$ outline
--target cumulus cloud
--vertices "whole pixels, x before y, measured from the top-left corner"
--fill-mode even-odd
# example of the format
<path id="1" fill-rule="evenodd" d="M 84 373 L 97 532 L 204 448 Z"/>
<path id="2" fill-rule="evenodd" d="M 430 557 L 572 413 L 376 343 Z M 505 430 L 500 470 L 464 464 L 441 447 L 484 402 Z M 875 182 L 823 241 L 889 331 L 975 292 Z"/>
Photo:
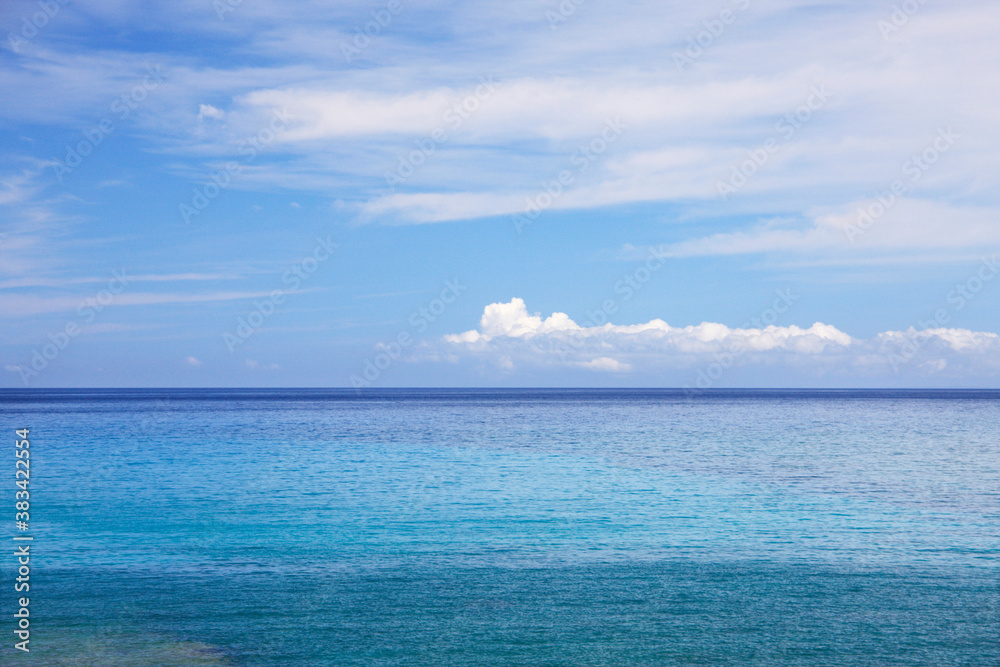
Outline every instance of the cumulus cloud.
<path id="1" fill-rule="evenodd" d="M 610 323 L 587 327 L 581 326 L 564 313 L 557 312 L 544 319 L 538 314 L 530 315 L 523 300 L 515 297 L 510 302 L 489 304 L 484 310 L 479 329 L 444 337 L 447 342 L 455 344 L 484 344 L 499 338 L 518 338 L 528 340 L 555 338 L 574 341 L 579 346 L 585 341 L 600 345 L 615 343 L 620 349 L 656 343 L 665 350 L 673 350 L 684 353 L 714 351 L 738 344 L 748 350 L 762 351 L 780 349 L 817 353 L 821 352 L 829 345 L 844 347 L 851 345 L 852 338 L 834 327 L 817 322 L 806 330 L 796 326 L 780 327 L 772 325 L 759 329 L 733 329 L 718 323 L 702 323 L 696 326 L 674 327 L 659 319 L 636 325 L 614 325 Z"/>
<path id="2" fill-rule="evenodd" d="M 858 339 L 829 324 L 817 322 L 808 327 L 771 325 L 754 328 L 734 328 L 718 323 L 704 322 L 697 325 L 673 326 L 658 318 L 645 323 L 626 325 L 609 323 L 581 325 L 560 311 L 547 315 L 529 312 L 523 299 L 515 298 L 508 302 L 486 305 L 477 329 L 446 335 L 435 344 L 445 349 L 435 357 L 479 361 L 505 371 L 553 368 L 580 369 L 619 376 L 686 378 L 699 386 L 725 385 L 725 375 L 736 369 L 776 368 L 816 377 L 841 376 L 844 380 L 890 378 L 905 374 L 933 377 L 944 373 L 969 374 L 992 377 L 1000 374 L 1000 337 L 995 333 L 944 327 L 883 332 L 870 339 Z"/>

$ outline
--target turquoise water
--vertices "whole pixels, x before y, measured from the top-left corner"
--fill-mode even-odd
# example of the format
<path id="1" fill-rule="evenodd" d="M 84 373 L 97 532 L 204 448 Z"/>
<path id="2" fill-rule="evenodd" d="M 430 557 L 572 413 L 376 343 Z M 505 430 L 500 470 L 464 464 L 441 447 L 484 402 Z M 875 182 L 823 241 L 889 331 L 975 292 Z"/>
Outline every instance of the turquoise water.
<path id="1" fill-rule="evenodd" d="M 99 665 L 1000 665 L 1000 588 L 996 563 L 1000 550 L 1000 392 L 756 392 L 588 391 L 386 390 L 359 396 L 350 391 L 0 391 L 4 427 L 32 429 L 32 654 L 27 659 L 4 644 L 6 664 Z M 14 612 L 14 594 L 0 598 L 3 619 Z M 0 561 L 5 582 L 14 578 L 13 557 Z M 13 482 L 3 494 L 13 508 Z"/>

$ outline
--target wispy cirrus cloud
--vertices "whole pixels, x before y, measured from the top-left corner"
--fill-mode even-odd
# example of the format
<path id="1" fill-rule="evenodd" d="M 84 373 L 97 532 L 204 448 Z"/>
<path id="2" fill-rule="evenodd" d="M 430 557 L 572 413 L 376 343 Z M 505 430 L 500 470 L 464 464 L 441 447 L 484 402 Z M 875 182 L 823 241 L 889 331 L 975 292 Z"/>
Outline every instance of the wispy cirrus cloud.
<path id="1" fill-rule="evenodd" d="M 103 283 L 108 281 L 107 277 L 87 277 L 65 278 L 61 279 L 57 278 L 31 277 L 0 281 L 0 289 L 9 289 L 31 287 L 40 287 L 61 288 L 77 285 Z M 243 276 L 235 274 L 183 273 L 185 274 L 150 274 L 129 276 L 129 282 L 176 282 L 199 281 L 236 280 Z"/>
<path id="2" fill-rule="evenodd" d="M 199 293 L 178 293 L 125 292 L 114 297 L 114 306 L 142 306 L 176 304 L 193 304 L 266 298 L 272 294 L 271 290 L 265 291 L 230 291 Z M 6 317 L 27 317 L 48 313 L 75 312 L 90 301 L 94 301 L 94 297 L 66 296 L 42 296 L 19 294 L 0 294 L 0 313 Z"/>
<path id="3" fill-rule="evenodd" d="M 832 210 L 814 213 L 811 221 L 803 222 L 784 220 L 762 222 L 750 229 L 716 234 L 657 247 L 659 251 L 673 257 L 723 256 L 789 252 L 819 254 L 848 250 L 863 257 L 872 257 L 871 252 L 929 250 L 981 249 L 1000 247 L 1000 228 L 994 208 L 982 206 L 953 205 L 932 200 L 897 197 L 889 208 L 880 205 L 877 199 L 855 201 Z M 953 262 L 954 254 L 947 254 L 943 258 Z M 633 254 L 638 256 L 644 249 L 634 249 Z M 934 259 L 922 254 L 922 261 Z M 876 216 L 870 215 L 872 210 L 881 213 Z"/>
<path id="4" fill-rule="evenodd" d="M 858 3 L 840 7 L 811 1 L 753 2 L 688 72 L 678 70 L 669 54 L 682 49 L 714 13 L 681 3 L 642 2 L 612 13 L 598 7 L 581 8 L 554 31 L 545 17 L 550 7 L 531 2 L 467 9 L 456 5 L 427 16 L 423 4 L 401 14 L 362 58 L 365 67 L 330 57 L 330 50 L 368 19 L 369 8 L 354 2 L 307 12 L 279 9 L 273 3 L 242 4 L 220 20 L 198 3 L 181 3 L 179 16 L 97 12 L 109 24 L 120 25 L 123 16 L 234 41 L 260 57 L 254 66 L 164 52 L 124 60 L 112 52 L 68 53 L 57 48 L 28 54 L 2 75 L 11 87 L 28 91 L 7 111 L 13 118 L 56 119 L 59 113 L 94 118 L 141 73 L 141 61 L 161 62 L 168 80 L 135 122 L 152 150 L 174 154 L 190 169 L 206 171 L 237 149 L 277 109 L 288 109 L 296 119 L 234 187 L 253 189 L 278 187 L 322 193 L 353 202 L 363 221 L 443 222 L 510 214 L 554 175 L 607 118 L 621 117 L 631 128 L 618 147 L 577 180 L 552 208 L 574 210 L 648 202 L 718 204 L 718 186 L 759 144 L 780 133 L 779 124 L 790 116 L 796 132 L 723 210 L 804 215 L 816 205 L 835 209 L 888 182 L 925 134 L 948 122 L 973 139 L 957 149 L 962 157 L 936 166 L 911 196 L 937 200 L 958 190 L 992 208 L 998 171 L 992 157 L 1000 147 L 989 110 L 1000 80 L 980 54 L 993 50 L 988 18 L 999 11 L 993 4 L 976 2 L 925 8 L 902 29 L 886 36 L 877 28 L 887 11 Z M 386 194 L 385 172 L 438 126 L 450 131 L 427 165 L 395 192 Z M 479 88 L 488 79 L 498 90 L 452 133 L 446 118 L 449 109 Z M 828 91 L 830 99 L 805 124 L 793 116 L 817 85 Z M 422 21 L 447 26 L 433 52 L 426 51 L 414 17 L 423 10 Z M 664 54 L 663 61 L 637 66 L 624 50 L 641 46 Z M 762 27 L 789 53 L 755 48 Z M 811 245 L 811 237 L 801 244 L 773 239 L 792 250 Z M 601 68 L 583 65 L 599 58 Z M 474 41 L 484 52 L 467 48 Z"/>

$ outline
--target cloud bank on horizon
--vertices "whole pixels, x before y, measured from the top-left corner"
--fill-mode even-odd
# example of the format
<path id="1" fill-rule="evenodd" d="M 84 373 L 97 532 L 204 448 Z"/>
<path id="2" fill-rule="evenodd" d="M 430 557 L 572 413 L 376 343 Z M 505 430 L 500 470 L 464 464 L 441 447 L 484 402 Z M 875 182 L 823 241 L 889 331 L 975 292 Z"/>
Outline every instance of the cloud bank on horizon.
<path id="1" fill-rule="evenodd" d="M 519 368 L 542 369 L 560 367 L 634 376 L 644 382 L 670 380 L 670 385 L 701 389 L 730 385 L 726 377 L 739 370 L 764 366 L 786 371 L 785 376 L 841 384 L 852 379 L 866 385 L 874 381 L 885 382 L 901 372 L 946 380 L 996 378 L 1000 372 L 1000 337 L 995 333 L 937 326 L 941 311 L 929 320 L 929 328 L 882 332 L 870 339 L 857 339 L 831 325 L 817 322 L 806 328 L 765 324 L 792 305 L 794 294 L 779 294 L 773 306 L 753 320 L 757 328 L 735 328 L 708 322 L 676 328 L 659 318 L 638 325 L 616 325 L 606 320 L 604 309 L 589 313 L 590 321 L 582 326 L 560 311 L 543 318 L 539 313 L 530 314 L 521 298 L 485 306 L 478 329 L 443 336 L 437 343 L 424 346 L 416 355 L 454 363 L 474 362 L 482 367 L 492 367 L 498 374 L 511 374 Z M 676 381 L 687 376 L 689 383 Z"/>

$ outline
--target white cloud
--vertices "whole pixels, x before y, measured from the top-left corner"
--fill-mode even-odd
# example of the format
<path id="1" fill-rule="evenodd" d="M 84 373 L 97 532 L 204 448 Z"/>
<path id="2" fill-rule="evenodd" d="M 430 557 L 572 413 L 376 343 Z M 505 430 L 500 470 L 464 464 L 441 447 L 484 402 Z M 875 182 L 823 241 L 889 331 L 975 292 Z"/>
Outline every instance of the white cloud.
<path id="1" fill-rule="evenodd" d="M 717 12 L 686 2 L 637 2 L 621 8 L 583 7 L 552 31 L 543 6 L 529 2 L 440 7 L 421 18 L 422 30 L 440 28 L 444 38 L 431 49 L 417 47 L 412 23 L 402 18 L 377 37 L 355 68 L 335 56 L 370 12 L 349 2 L 306 13 L 264 2 L 241 6 L 222 21 L 203 21 L 203 6 L 182 3 L 175 17 L 156 12 L 142 18 L 162 28 L 240 40 L 240 51 L 256 55 L 254 67 L 156 53 L 167 79 L 136 115 L 137 130 L 157 148 L 196 161 L 232 156 L 234 145 L 264 127 L 272 111 L 287 107 L 296 117 L 234 187 L 299 189 L 355 200 L 362 216 L 396 222 L 438 222 L 514 213 L 563 167 L 577 148 L 594 137 L 606 119 L 620 116 L 629 127 L 624 138 L 555 202 L 553 208 L 572 209 L 650 201 L 718 203 L 716 183 L 775 131 L 775 122 L 802 104 L 813 85 L 827 85 L 831 98 L 732 199 L 732 210 L 812 217 L 850 215 L 849 203 L 898 177 L 900 165 L 926 143 L 940 125 L 953 124 L 963 138 L 907 196 L 940 220 L 950 209 L 967 228 L 947 236 L 933 220 L 904 234 L 905 224 L 921 218 L 900 205 L 898 226 L 889 217 L 858 244 L 898 247 L 995 243 L 995 234 L 982 223 L 995 206 L 999 139 L 994 120 L 1000 77 L 992 63 L 997 47 L 991 28 L 1000 10 L 994 3 L 971 1 L 925 6 L 887 39 L 876 25 L 892 13 L 888 7 L 795 0 L 756 1 L 686 72 L 675 68 L 671 53 L 682 50 Z M 23 54 L 21 67 L 0 73 L 0 85 L 25 92 L 1 112 L 14 120 L 91 122 L 142 77 L 147 58 L 122 58 L 113 52 L 83 54 L 53 49 Z M 736 236 L 704 239 L 697 233 L 679 253 L 740 252 L 743 247 L 802 252 L 830 245 L 836 233 L 806 226 L 796 231 L 740 229 Z M 386 197 L 384 174 L 438 126 L 449 134 L 414 177 Z M 447 109 L 471 95 L 494 72 L 498 88 L 456 129 L 446 119 Z M 636 62 L 633 53 L 660 53 L 661 60 Z M 760 47 L 762 30 L 782 49 Z"/>
<path id="2" fill-rule="evenodd" d="M 211 105 L 201 104 L 199 106 L 198 119 L 203 120 L 204 118 L 221 119 L 225 116 L 225 112 Z"/>
<path id="3" fill-rule="evenodd" d="M 584 362 L 577 362 L 579 366 L 592 370 L 610 372 L 626 372 L 632 369 L 629 364 L 623 363 L 609 357 L 599 357 L 590 361 Z"/>
<path id="4" fill-rule="evenodd" d="M 683 46 L 711 13 L 672 3 L 638 3 L 612 17 L 596 7 L 576 12 L 568 23 L 532 42 L 532 63 L 515 56 L 545 23 L 544 14 L 527 5 L 506 17 L 518 46 L 506 51 L 496 90 L 455 132 L 444 119 L 447 108 L 474 92 L 487 60 L 449 64 L 439 77 L 405 77 L 399 61 L 366 70 L 364 78 L 346 73 L 334 78 L 318 75 L 297 86 L 262 86 L 235 98 L 233 127 L 251 127 L 275 109 L 287 107 L 297 115 L 292 128 L 276 139 L 274 149 L 294 155 L 295 176 L 281 181 L 287 187 L 324 188 L 323 171 L 340 173 L 345 163 L 352 164 L 362 192 L 361 215 L 393 222 L 438 222 L 510 214 L 523 209 L 524 201 L 565 167 L 574 151 L 593 138 L 607 118 L 619 117 L 630 127 L 621 141 L 569 187 L 551 208 L 572 209 L 650 201 L 699 201 L 719 204 L 717 184 L 766 139 L 776 137 L 781 147 L 731 202 L 739 212 L 768 210 L 805 216 L 812 207 L 826 207 L 826 216 L 899 177 L 902 163 L 922 150 L 940 126 L 952 124 L 963 139 L 906 195 L 980 219 L 993 208 L 997 168 L 993 159 L 1000 141 L 988 113 L 999 79 L 975 54 L 996 52 L 983 15 L 994 15 L 997 7 L 981 3 L 926 7 L 888 40 L 875 25 L 891 13 L 880 8 L 822 6 L 809 2 L 773 2 L 752 7 L 688 72 L 677 72 L 668 56 L 661 67 L 632 67 L 620 50 L 638 43 L 668 55 Z M 387 196 L 383 175 L 438 126 L 449 134 L 414 176 Z M 825 230 L 806 229 L 796 235 L 742 231 L 751 237 L 717 240 L 799 252 L 827 243 Z M 815 86 L 826 86 L 830 100 L 788 138 L 776 130 L 778 121 L 801 106 Z M 482 35 L 482 21 L 492 14 L 487 10 L 475 18 L 458 10 L 447 19 L 467 27 L 455 36 Z M 909 247 L 902 234 L 874 233 L 865 237 L 866 244 Z M 759 29 L 765 26 L 784 49 L 759 49 Z M 925 247 L 942 236 L 930 228 L 908 242 Z M 608 65 L 596 71 L 575 65 L 600 54 Z M 956 203 L 959 193 L 982 206 L 977 210 Z M 805 21 L 815 12 L 828 12 L 829 22 Z M 273 184 L 280 173 L 262 173 L 260 183 Z M 333 149 L 344 153 L 334 161 L 319 160 Z M 380 47 L 399 46 L 387 34 Z"/>
<path id="5" fill-rule="evenodd" d="M 193 356 L 189 356 L 184 360 L 187 364 L 193 367 L 199 367 L 203 364 L 200 360 Z"/>
<path id="6" fill-rule="evenodd" d="M 273 371 L 281 370 L 281 366 L 275 363 L 267 364 L 262 364 L 255 359 L 248 359 L 244 361 L 245 367 L 255 370 L 259 369 Z"/>
<path id="7" fill-rule="evenodd" d="M 496 339 L 532 339 L 553 338 L 580 347 L 591 345 L 599 347 L 610 345 L 627 350 L 652 344 L 663 349 L 682 353 L 719 351 L 737 344 L 750 351 L 781 349 L 813 353 L 822 352 L 829 344 L 844 347 L 851 345 L 851 337 L 831 326 L 818 323 L 809 328 L 768 326 L 762 329 L 731 329 L 723 324 L 703 323 L 696 326 L 673 327 L 660 319 L 637 325 L 615 325 L 608 323 L 598 326 L 581 326 L 564 313 L 557 312 L 544 319 L 538 314 L 529 314 L 523 299 L 513 298 L 510 302 L 489 304 L 484 309 L 479 329 L 444 336 L 446 342 L 459 345 L 485 344 Z"/>
<path id="8" fill-rule="evenodd" d="M 1000 337 L 996 333 L 986 332 L 975 332 L 963 329 L 951 329 L 943 328 L 927 329 L 919 331 L 911 327 L 906 331 L 893 331 L 880 333 L 877 338 L 878 342 L 884 346 L 896 346 L 901 347 L 913 341 L 921 346 L 931 343 L 943 344 L 955 352 L 964 352 L 985 354 L 996 350 Z"/>
<path id="9" fill-rule="evenodd" d="M 81 284 L 108 283 L 109 277 L 90 277 L 61 278 L 29 277 L 5 280 L 0 280 L 0 289 L 31 287 L 64 287 Z M 242 278 L 237 274 L 211 274 L 185 273 L 183 274 L 166 274 L 128 275 L 129 282 L 160 282 L 232 280 Z"/>
<path id="10" fill-rule="evenodd" d="M 710 380 L 717 380 L 733 369 L 781 369 L 816 377 L 840 374 L 843 382 L 893 380 L 903 374 L 933 377 L 946 372 L 957 378 L 972 371 L 978 378 L 1000 375 L 1000 336 L 994 333 L 944 328 L 884 332 L 871 339 L 857 339 L 829 324 L 817 322 L 808 327 L 771 325 L 761 328 L 732 328 L 723 324 L 706 322 L 696 325 L 672 326 L 660 319 L 633 325 L 580 325 L 559 311 L 548 316 L 529 313 L 523 300 L 516 297 L 509 302 L 486 305 L 478 329 L 447 335 L 430 347 L 441 346 L 439 358 L 486 362 L 487 366 L 523 370 L 553 368 L 580 369 L 645 379 L 657 375 L 694 381 L 716 366 L 723 370 Z"/>
<path id="11" fill-rule="evenodd" d="M 898 198 L 888 209 L 879 208 L 877 199 L 856 201 L 828 210 L 815 212 L 810 223 L 802 225 L 783 220 L 764 222 L 750 229 L 696 238 L 660 247 L 660 251 L 671 257 L 686 257 L 786 252 L 793 251 L 809 253 L 828 252 L 848 249 L 855 253 L 859 251 L 900 251 L 1000 247 L 1000 228 L 994 210 L 986 207 L 954 205 L 923 199 Z M 866 211 L 875 211 L 878 215 L 865 217 Z"/>
<path id="12" fill-rule="evenodd" d="M 257 360 L 246 359 L 245 364 L 248 368 L 253 369 L 280 370 L 280 366 L 276 363 L 272 363 L 268 365 L 261 365 Z"/>
<path id="13" fill-rule="evenodd" d="M 38 296 L 22 294 L 0 295 L 0 314 L 9 317 L 22 317 L 50 313 L 77 311 L 88 306 L 94 307 L 100 293 L 83 296 Z M 188 304 L 243 300 L 271 296 L 271 291 L 239 292 L 232 291 L 205 293 L 133 293 L 126 291 L 114 295 L 111 301 L 103 305 L 128 306 L 140 306 L 174 304 Z"/>
<path id="14" fill-rule="evenodd" d="M 79 199 L 66 191 L 48 196 L 45 191 L 50 182 L 49 168 L 54 164 L 51 160 L 41 160 L 29 157 L 20 157 L 15 161 L 28 165 L 13 173 L 0 173 L 0 214 L 3 230 L 0 234 L 0 275 L 27 276 L 37 276 L 45 273 L 63 260 L 60 244 L 71 224 L 76 218 L 59 213 L 60 204 L 70 201 L 78 203 Z"/>
<path id="15" fill-rule="evenodd" d="M 817 74 L 799 70 L 768 78 L 750 77 L 734 81 L 687 84 L 668 83 L 644 77 L 598 79 L 521 77 L 510 80 L 474 80 L 464 88 L 437 87 L 405 92 L 294 88 L 254 91 L 240 100 L 244 112 L 260 117 L 281 109 L 293 110 L 295 121 L 291 130 L 283 134 L 280 141 L 291 142 L 399 134 L 427 135 L 438 127 L 453 136 L 456 130 L 482 141 L 504 141 L 512 137 L 575 141 L 598 133 L 608 119 L 622 118 L 624 124 L 677 137 L 682 126 L 698 123 L 700 128 L 711 122 L 731 123 L 764 114 L 779 114 L 800 104 Z M 468 99 L 475 98 L 462 114 L 456 110 Z"/>
<path id="16" fill-rule="evenodd" d="M 44 164 L 39 163 L 36 170 L 25 169 L 17 173 L 0 176 L 0 205 L 20 204 L 31 199 L 34 194 L 41 189 L 37 182 L 37 178 Z"/>

